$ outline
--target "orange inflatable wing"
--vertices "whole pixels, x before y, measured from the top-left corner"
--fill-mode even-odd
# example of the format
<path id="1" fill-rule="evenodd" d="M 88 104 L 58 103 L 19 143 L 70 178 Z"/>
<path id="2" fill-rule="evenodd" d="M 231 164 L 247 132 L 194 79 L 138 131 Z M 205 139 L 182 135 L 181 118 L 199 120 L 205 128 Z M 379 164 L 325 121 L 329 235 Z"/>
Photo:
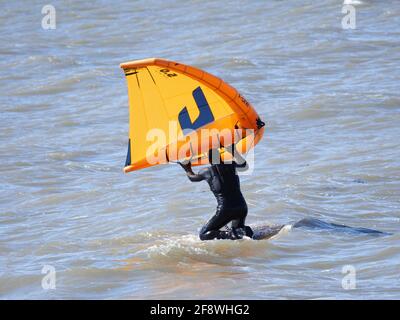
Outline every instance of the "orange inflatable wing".
<path id="1" fill-rule="evenodd" d="M 222 155 L 227 154 L 225 148 L 231 136 L 230 144 L 236 143 L 240 152 L 245 152 L 258 143 L 264 132 L 263 123 L 254 109 L 246 99 L 235 89 L 219 78 L 197 68 L 164 59 L 151 58 L 123 63 L 119 66 L 123 68 L 127 80 L 129 103 L 129 141 L 128 152 L 124 172 L 128 172 L 160 164 L 188 159 L 197 164 L 204 164 L 208 162 L 206 153 L 210 147 L 219 147 Z"/>

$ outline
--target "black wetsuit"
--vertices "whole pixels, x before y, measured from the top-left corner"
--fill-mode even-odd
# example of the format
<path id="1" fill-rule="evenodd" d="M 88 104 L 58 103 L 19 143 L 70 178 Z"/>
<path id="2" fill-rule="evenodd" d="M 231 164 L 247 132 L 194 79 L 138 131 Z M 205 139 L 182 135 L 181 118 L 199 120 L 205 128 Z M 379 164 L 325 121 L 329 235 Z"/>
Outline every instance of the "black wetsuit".
<path id="1" fill-rule="evenodd" d="M 240 164 L 233 162 L 229 164 L 216 164 L 204 169 L 200 170 L 198 174 L 195 174 L 191 171 L 187 173 L 189 178 L 192 182 L 206 180 L 209 185 L 211 190 L 215 196 L 218 204 L 216 213 L 206 224 L 201 230 L 199 235 L 201 240 L 222 239 L 240 239 L 245 235 L 251 237 L 252 233 L 250 227 L 245 227 L 245 219 L 248 211 L 246 202 L 240 190 L 240 182 L 236 170 L 238 168 L 243 168 L 247 167 L 246 162 Z M 232 221 L 232 228 L 224 231 L 218 230 Z"/>

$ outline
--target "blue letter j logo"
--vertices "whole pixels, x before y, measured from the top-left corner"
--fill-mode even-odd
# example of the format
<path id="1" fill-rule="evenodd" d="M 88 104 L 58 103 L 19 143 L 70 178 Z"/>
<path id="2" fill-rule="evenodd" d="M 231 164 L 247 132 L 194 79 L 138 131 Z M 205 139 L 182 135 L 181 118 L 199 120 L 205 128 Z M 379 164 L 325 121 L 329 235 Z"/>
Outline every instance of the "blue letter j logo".
<path id="1" fill-rule="evenodd" d="M 213 121 L 214 117 L 209 105 L 200 86 L 194 90 L 192 94 L 197 106 L 199 110 L 199 115 L 193 123 L 191 120 L 186 106 L 180 112 L 178 116 L 179 122 L 181 126 L 183 133 L 187 129 L 195 130 Z"/>

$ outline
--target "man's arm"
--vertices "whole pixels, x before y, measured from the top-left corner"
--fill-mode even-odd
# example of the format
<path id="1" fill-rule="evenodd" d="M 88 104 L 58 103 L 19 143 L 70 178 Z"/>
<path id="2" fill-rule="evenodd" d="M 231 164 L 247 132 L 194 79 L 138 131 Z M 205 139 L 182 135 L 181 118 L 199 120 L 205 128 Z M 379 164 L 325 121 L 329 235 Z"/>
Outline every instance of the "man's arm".
<path id="1" fill-rule="evenodd" d="M 247 170 L 248 169 L 248 165 L 246 160 L 245 159 L 236 148 L 236 144 L 234 147 L 234 154 L 233 154 L 236 164 L 236 165 L 238 168 L 242 168 L 244 169 L 243 171 Z"/>
<path id="2" fill-rule="evenodd" d="M 183 164 L 179 162 L 178 162 L 180 166 L 184 169 L 190 181 L 195 182 L 201 181 L 206 179 L 206 178 L 202 172 L 200 172 L 197 174 L 194 173 L 191 167 L 191 163 L 189 161 L 187 164 Z"/>

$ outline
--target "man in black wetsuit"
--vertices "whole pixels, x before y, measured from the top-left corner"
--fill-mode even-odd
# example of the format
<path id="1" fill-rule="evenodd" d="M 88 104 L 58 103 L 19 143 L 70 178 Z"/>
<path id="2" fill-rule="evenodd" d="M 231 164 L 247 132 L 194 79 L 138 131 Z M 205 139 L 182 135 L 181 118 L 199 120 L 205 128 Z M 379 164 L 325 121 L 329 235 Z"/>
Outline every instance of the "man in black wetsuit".
<path id="1" fill-rule="evenodd" d="M 206 180 L 215 196 L 218 203 L 216 213 L 206 224 L 201 230 L 199 235 L 201 240 L 222 239 L 232 239 L 230 240 L 240 239 L 244 236 L 252 237 L 253 232 L 249 226 L 245 226 L 245 219 L 248 211 L 246 202 L 241 192 L 239 177 L 236 172 L 238 168 L 242 168 L 242 170 L 246 170 L 248 166 L 244 158 L 235 149 L 234 156 L 234 160 L 229 163 L 222 163 L 218 149 L 211 149 L 208 155 L 211 166 L 200 170 L 196 175 L 192 170 L 190 161 L 186 164 L 179 163 L 184 169 L 189 179 L 194 182 Z M 219 229 L 225 226 L 232 221 L 231 227 L 223 231 Z"/>

